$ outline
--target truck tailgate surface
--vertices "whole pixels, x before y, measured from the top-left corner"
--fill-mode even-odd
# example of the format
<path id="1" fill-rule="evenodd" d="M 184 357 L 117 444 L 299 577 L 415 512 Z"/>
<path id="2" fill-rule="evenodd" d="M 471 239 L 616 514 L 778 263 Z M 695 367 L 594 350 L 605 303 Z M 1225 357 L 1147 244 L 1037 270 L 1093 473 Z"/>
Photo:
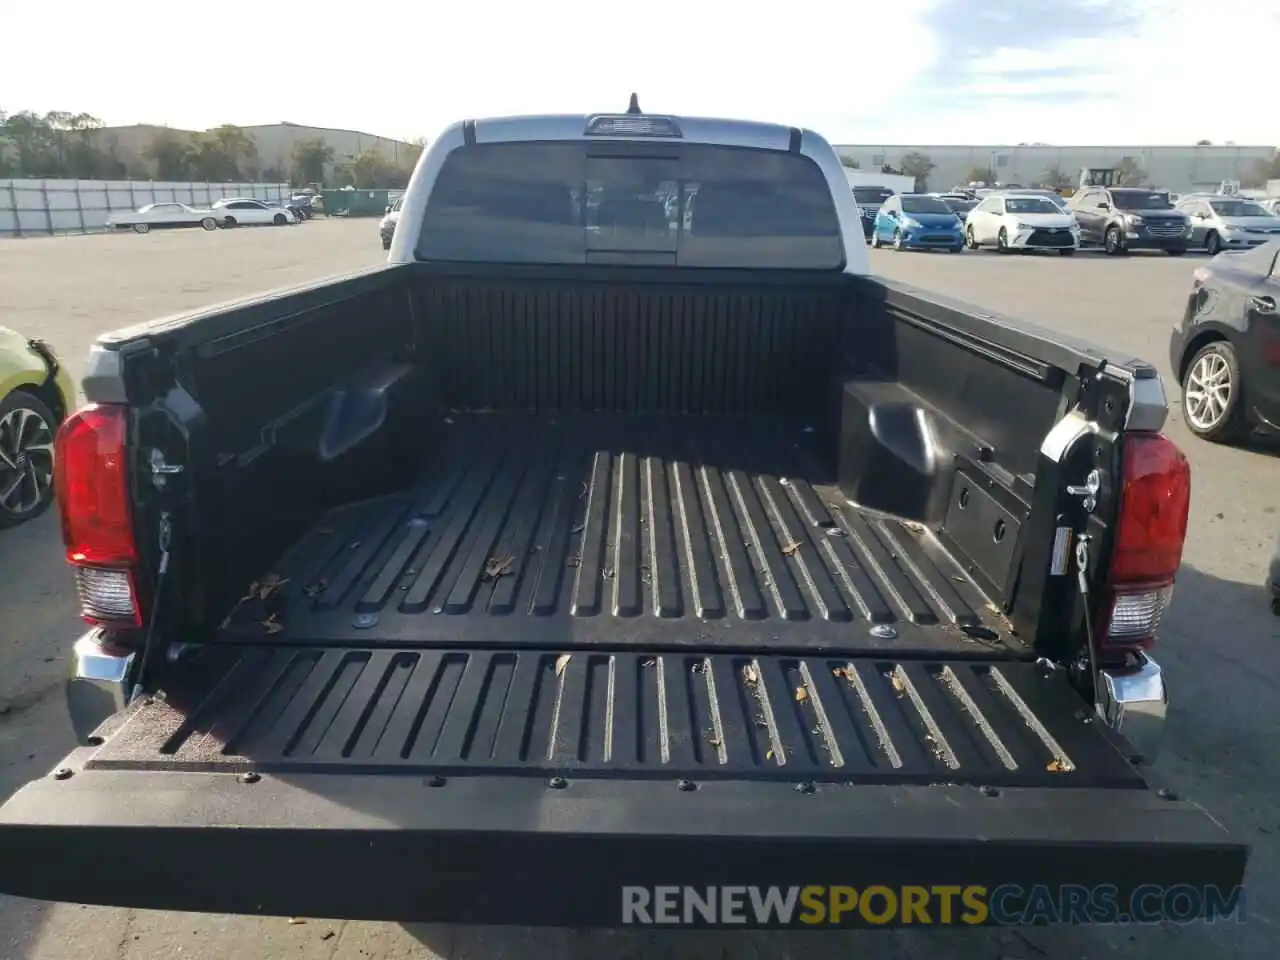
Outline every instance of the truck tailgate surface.
<path id="1" fill-rule="evenodd" d="M 0 891 L 41 898 L 173 909 L 409 920 L 576 925 L 617 924 L 622 885 L 793 884 L 1114 884 L 1124 892 L 1147 882 L 1234 886 L 1243 874 L 1246 850 L 1196 806 L 1151 791 L 1101 725 L 1092 723 L 1060 674 L 1041 674 L 1032 664 L 877 660 L 553 650 L 240 649 L 226 646 L 198 652 L 165 697 L 139 701 L 101 732 L 105 742 L 73 753 L 60 771 L 21 789 L 0 812 Z"/>

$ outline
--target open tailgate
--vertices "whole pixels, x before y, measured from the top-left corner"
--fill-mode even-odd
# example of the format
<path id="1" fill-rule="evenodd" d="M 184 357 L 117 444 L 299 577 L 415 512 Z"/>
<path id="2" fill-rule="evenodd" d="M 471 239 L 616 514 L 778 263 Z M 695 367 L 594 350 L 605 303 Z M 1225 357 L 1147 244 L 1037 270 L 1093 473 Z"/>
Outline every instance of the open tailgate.
<path id="1" fill-rule="evenodd" d="M 164 699 L 141 699 L 103 728 L 103 744 L 77 750 L 47 777 L 24 786 L 0 810 L 0 892 L 44 899 L 178 910 L 370 919 L 589 926 L 621 924 L 624 887 L 983 886 L 1115 886 L 1120 902 L 1145 883 L 1231 890 L 1242 882 L 1248 849 L 1193 803 L 1153 789 L 1125 757 L 1123 744 L 1092 718 L 1060 673 L 1044 673 L 1031 663 L 943 662 L 687 653 L 265 648 L 207 648 L 175 672 Z M 780 925 L 758 915 L 745 925 Z M 840 923 L 866 922 L 856 910 Z"/>

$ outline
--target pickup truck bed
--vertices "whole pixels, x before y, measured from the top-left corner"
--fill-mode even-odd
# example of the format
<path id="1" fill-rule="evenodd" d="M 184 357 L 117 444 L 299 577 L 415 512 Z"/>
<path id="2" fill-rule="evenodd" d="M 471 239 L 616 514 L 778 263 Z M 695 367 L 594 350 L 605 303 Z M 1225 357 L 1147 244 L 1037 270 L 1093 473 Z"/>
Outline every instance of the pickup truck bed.
<path id="1" fill-rule="evenodd" d="M 485 414 L 451 414 L 441 420 L 424 476 L 408 490 L 336 509 L 321 517 L 231 617 L 224 632 L 231 640 L 313 644 L 599 648 L 670 650 L 881 650 L 893 656 L 971 655 L 1022 649 L 988 600 L 922 525 L 906 523 L 849 505 L 813 443 L 814 428 L 800 421 L 748 418 Z"/>

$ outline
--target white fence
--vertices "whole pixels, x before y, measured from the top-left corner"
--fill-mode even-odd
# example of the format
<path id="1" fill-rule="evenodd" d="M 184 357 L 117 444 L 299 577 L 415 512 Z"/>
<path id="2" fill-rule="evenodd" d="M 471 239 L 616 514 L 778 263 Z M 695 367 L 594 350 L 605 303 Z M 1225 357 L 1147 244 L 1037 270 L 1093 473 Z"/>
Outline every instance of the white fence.
<path id="1" fill-rule="evenodd" d="M 106 222 L 111 213 L 132 211 L 151 203 L 176 201 L 197 207 L 205 207 L 222 197 L 233 196 L 282 201 L 290 195 L 290 185 L 281 183 L 194 183 L 184 182 L 0 179 L 0 237 L 20 237 L 69 233 L 89 233 L 106 230 Z"/>

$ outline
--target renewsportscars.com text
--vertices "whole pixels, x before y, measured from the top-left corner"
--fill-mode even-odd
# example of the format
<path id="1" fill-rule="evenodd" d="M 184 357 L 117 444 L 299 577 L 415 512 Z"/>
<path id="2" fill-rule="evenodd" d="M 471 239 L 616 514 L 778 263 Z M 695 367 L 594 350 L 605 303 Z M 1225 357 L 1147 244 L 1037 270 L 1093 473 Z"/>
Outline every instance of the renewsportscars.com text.
<path id="1" fill-rule="evenodd" d="M 626 886 L 622 888 L 621 917 L 623 925 L 681 926 L 746 926 L 759 927 L 824 926 L 851 927 L 924 925 L 1133 924 L 1212 922 L 1244 922 L 1244 891 L 1240 887 L 1227 892 L 1211 887 L 1145 885 L 1122 897 L 1116 886 L 1003 886 L 992 888 L 973 885 L 869 886 L 865 887 L 812 885 L 784 887 L 736 886 L 702 887 L 658 886 Z"/>

